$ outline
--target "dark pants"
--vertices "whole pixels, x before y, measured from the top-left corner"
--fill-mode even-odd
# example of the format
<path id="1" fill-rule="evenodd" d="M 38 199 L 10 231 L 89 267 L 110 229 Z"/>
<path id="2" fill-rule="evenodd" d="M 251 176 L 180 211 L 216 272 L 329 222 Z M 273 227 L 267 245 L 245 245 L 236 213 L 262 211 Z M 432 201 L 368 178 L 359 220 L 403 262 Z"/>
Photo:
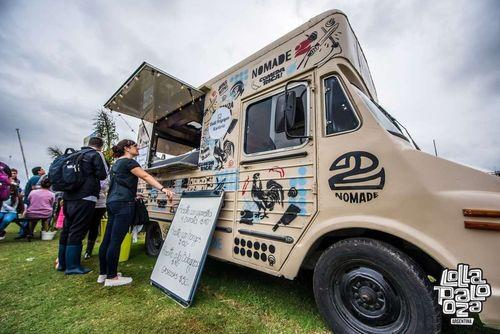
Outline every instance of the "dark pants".
<path id="1" fill-rule="evenodd" d="M 95 207 L 95 202 L 84 200 L 77 200 L 75 201 L 65 201 L 63 207 L 65 218 L 63 229 L 60 236 L 59 244 L 66 245 L 82 245 L 82 241 L 89 229 L 90 224 Z"/>
<path id="2" fill-rule="evenodd" d="M 28 229 L 28 233 L 27 234 L 29 237 L 33 237 L 34 233 L 34 230 L 38 222 L 38 221 L 42 220 L 42 228 L 44 228 L 44 224 L 49 223 L 49 219 L 51 219 L 51 217 L 47 217 L 49 218 L 25 218 L 26 221 L 27 219 L 28 226 L 27 224 Z"/>
<path id="3" fill-rule="evenodd" d="M 133 201 L 128 202 L 111 202 L 107 204 L 108 216 L 108 220 L 104 237 L 99 249 L 100 273 L 102 275 L 106 274 L 108 278 L 113 278 L 117 276 L 117 270 L 121 244 L 125 237 L 134 218 L 135 205 Z"/>
<path id="4" fill-rule="evenodd" d="M 87 241 L 95 242 L 97 238 L 100 222 L 102 218 L 106 212 L 106 208 L 95 208 L 94 212 L 91 219 L 88 235 L 87 239 L 89 240 Z"/>

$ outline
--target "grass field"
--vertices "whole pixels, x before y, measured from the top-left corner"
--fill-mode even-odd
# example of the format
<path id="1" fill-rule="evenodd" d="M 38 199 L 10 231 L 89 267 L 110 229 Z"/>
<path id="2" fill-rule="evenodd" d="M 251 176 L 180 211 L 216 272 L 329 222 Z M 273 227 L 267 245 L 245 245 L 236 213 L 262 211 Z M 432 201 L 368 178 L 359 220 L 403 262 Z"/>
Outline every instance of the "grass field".
<path id="1" fill-rule="evenodd" d="M 51 241 L 35 240 L 31 243 L 13 240 L 16 231 L 13 227 L 7 231 L 7 238 L 0 243 L 0 333 L 144 333 L 152 332 L 179 333 L 329 333 L 317 311 L 312 292 L 312 278 L 310 273 L 303 273 L 294 281 L 276 278 L 251 270 L 208 259 L 192 308 L 184 309 L 172 301 L 157 289 L 149 285 L 149 277 L 155 262 L 154 258 L 147 257 L 143 250 L 143 239 L 133 246 L 130 260 L 119 265 L 119 270 L 135 279 L 131 286 L 106 288 L 96 283 L 98 261 L 96 256 L 84 263 L 95 271 L 85 276 L 67 276 L 52 269 L 57 250 L 57 240 Z M 474 332 L 490 333 L 476 326 Z"/>

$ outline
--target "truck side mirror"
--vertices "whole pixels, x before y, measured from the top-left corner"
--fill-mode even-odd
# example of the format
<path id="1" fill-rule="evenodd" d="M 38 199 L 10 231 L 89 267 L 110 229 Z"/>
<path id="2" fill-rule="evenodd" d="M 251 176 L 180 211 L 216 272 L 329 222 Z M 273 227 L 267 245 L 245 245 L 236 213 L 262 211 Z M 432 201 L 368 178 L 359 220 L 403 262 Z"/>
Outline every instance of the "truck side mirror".
<path id="1" fill-rule="evenodd" d="M 290 80 L 285 86 L 285 90 L 284 94 L 278 97 L 275 116 L 275 132 L 280 133 L 285 132 L 286 138 L 289 139 L 304 139 L 311 138 L 306 132 L 307 111 L 303 105 L 302 98 L 302 92 L 298 99 L 296 90 L 289 90 L 287 85 L 294 83 L 303 83 L 303 80 Z"/>
<path id="2" fill-rule="evenodd" d="M 292 91 L 292 92 L 288 91 L 285 98 L 285 94 L 278 97 L 276 106 L 275 121 L 275 133 L 281 133 L 285 132 L 285 120 L 287 120 L 287 129 L 293 128 L 295 119 L 296 99 L 296 93 Z"/>
<path id="3" fill-rule="evenodd" d="M 286 129 L 290 130 L 294 128 L 295 126 L 296 115 L 297 111 L 296 104 L 296 95 L 295 91 L 289 91 L 291 92 L 287 92 L 285 100 L 285 109 L 284 116 L 286 124 Z"/>

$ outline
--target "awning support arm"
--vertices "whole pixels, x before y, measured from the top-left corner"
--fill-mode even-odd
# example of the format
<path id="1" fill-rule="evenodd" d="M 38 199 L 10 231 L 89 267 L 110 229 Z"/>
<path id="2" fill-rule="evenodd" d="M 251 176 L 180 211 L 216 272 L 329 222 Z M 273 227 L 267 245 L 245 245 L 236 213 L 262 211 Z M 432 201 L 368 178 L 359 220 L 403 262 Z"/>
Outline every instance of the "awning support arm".
<path id="1" fill-rule="evenodd" d="M 141 122 L 143 126 L 145 132 L 147 136 L 149 141 L 151 142 L 151 138 L 147 130 L 147 128 L 145 124 L 143 119 L 141 117 Z"/>
<path id="2" fill-rule="evenodd" d="M 188 88 L 188 91 L 192 99 L 192 104 L 195 104 L 198 110 L 200 116 L 203 120 L 203 112 L 200 108 L 200 106 L 195 103 L 195 101 L 194 97 L 190 88 Z"/>

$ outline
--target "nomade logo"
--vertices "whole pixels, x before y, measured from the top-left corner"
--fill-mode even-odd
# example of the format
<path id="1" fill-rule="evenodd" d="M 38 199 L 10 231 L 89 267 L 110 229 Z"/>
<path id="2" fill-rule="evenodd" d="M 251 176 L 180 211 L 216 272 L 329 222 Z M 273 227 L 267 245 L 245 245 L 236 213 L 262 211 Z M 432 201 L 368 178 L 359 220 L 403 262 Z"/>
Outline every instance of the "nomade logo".
<path id="1" fill-rule="evenodd" d="M 332 164 L 329 170 L 337 173 L 329 178 L 329 185 L 331 190 L 336 191 L 335 197 L 349 203 L 362 203 L 370 201 L 378 197 L 378 192 L 372 190 L 379 190 L 383 189 L 385 182 L 385 172 L 384 168 L 379 168 L 379 161 L 377 157 L 369 152 L 359 151 L 352 151 L 344 154 L 337 158 Z"/>

